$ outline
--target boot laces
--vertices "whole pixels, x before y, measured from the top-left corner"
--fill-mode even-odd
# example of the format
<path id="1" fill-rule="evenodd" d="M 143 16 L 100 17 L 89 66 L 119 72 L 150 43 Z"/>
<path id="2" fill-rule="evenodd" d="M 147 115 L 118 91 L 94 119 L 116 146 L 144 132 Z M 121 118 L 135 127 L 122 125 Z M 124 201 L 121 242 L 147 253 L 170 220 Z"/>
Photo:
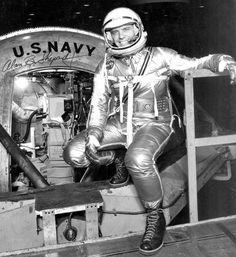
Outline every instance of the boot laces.
<path id="1" fill-rule="evenodd" d="M 158 211 L 159 210 L 154 210 L 150 212 L 147 217 L 146 228 L 145 235 L 144 233 L 143 241 L 150 241 L 155 233 L 156 229 L 158 229 L 157 225 L 156 225 L 159 218 Z"/>
<path id="2" fill-rule="evenodd" d="M 122 178 L 122 177 L 125 173 L 126 172 L 126 168 L 124 164 L 123 162 L 122 164 L 122 162 L 118 160 L 119 161 L 114 162 L 116 163 L 116 175 L 115 173 L 114 177 L 120 179 L 118 178 Z"/>

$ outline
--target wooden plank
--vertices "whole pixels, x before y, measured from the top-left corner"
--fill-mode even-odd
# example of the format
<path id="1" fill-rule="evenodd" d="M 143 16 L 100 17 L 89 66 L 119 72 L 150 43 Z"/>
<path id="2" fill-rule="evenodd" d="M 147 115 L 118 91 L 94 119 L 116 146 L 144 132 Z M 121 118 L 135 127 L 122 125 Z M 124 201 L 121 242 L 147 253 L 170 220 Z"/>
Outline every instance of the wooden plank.
<path id="1" fill-rule="evenodd" d="M 83 205 L 96 203 L 98 204 L 102 204 L 103 200 L 99 191 L 97 190 L 91 191 L 93 190 L 86 191 L 84 187 L 83 186 L 82 188 L 80 183 L 71 183 L 73 184 L 68 184 L 56 186 L 55 185 L 54 190 L 48 191 L 43 191 L 36 194 L 36 209 L 38 212 L 44 210 L 54 209 L 55 210 L 57 209 L 70 208 L 74 206 L 79 206 Z"/>
<path id="2" fill-rule="evenodd" d="M 190 70 L 185 72 L 185 78 L 191 77 L 194 78 L 211 77 L 228 76 L 229 76 L 229 75 L 228 71 L 221 72 L 217 72 L 217 73 L 210 71 L 212 70 L 204 69 L 198 69 L 196 70 Z"/>
<path id="3" fill-rule="evenodd" d="M 194 97 L 193 82 L 193 78 L 190 76 L 185 79 L 185 99 L 186 121 L 186 127 L 187 145 L 188 167 L 188 184 L 189 206 L 189 212 L 190 222 L 197 222 L 198 220 L 198 209 L 197 186 L 197 172 L 196 153 L 196 149 L 194 144 L 195 136 L 195 130 L 194 107 Z"/>
<path id="4" fill-rule="evenodd" d="M 2 192 L 0 195 L 0 202 L 12 201 L 13 202 L 22 201 L 30 199 L 36 199 L 36 195 L 38 199 L 44 198 L 50 198 L 51 194 L 55 196 L 57 190 L 60 192 L 64 192 L 68 191 L 64 188 L 68 187 L 69 192 L 73 191 L 75 187 L 77 192 L 78 191 L 84 192 L 85 195 L 90 193 L 91 192 L 104 189 L 108 189 L 111 187 L 108 182 L 109 181 L 93 181 L 95 182 L 90 182 L 78 183 L 53 186 L 41 189 L 31 189 L 25 192 Z M 84 202 L 86 201 L 82 199 L 78 199 L 75 201 L 80 201 Z M 40 210 L 40 203 L 38 203 L 38 210 Z M 54 192 L 52 194 L 52 191 L 56 191 Z"/>
<path id="5" fill-rule="evenodd" d="M 228 134 L 230 135 L 213 136 L 212 137 L 196 138 L 194 141 L 194 143 L 196 147 L 205 146 L 221 145 L 234 144 L 236 143 L 236 134 Z"/>
<path id="6" fill-rule="evenodd" d="M 43 192 L 47 191 L 47 197 L 50 192 L 48 191 L 53 191 L 57 189 L 57 187 L 62 187 L 59 185 L 55 185 L 57 186 L 51 186 L 41 189 L 29 189 L 28 191 L 20 192 L 22 191 L 16 192 L 1 192 L 0 195 L 0 202 L 3 201 L 17 201 L 29 199 L 33 199 L 38 194 L 43 194 Z M 91 191 L 98 190 L 108 189 L 111 187 L 108 181 L 95 181 L 91 182 L 76 183 L 75 187 L 79 187 L 81 191 L 87 192 L 87 193 Z M 72 185 L 70 184 L 68 184 L 68 188 L 69 187 Z M 63 185 L 64 188 L 64 186 L 66 187 L 67 185 Z"/>

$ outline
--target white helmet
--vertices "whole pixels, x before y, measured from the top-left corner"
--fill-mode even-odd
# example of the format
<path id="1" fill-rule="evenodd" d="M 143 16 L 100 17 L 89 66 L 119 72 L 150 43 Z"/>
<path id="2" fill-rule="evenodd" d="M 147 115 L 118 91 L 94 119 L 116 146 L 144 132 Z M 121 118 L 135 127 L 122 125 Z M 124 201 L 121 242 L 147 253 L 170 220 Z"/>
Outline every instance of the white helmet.
<path id="1" fill-rule="evenodd" d="M 120 7 L 113 10 L 108 13 L 105 18 L 103 24 L 103 32 L 106 44 L 108 48 L 108 52 L 114 55 L 119 56 L 125 56 L 133 54 L 137 52 L 144 47 L 145 44 L 147 39 L 147 34 L 145 30 L 144 32 L 144 29 L 140 16 L 132 10 L 128 8 L 124 7 Z M 121 26 L 127 24 L 129 24 L 132 23 L 137 27 L 137 38 L 132 43 L 127 46 L 123 47 L 119 47 L 114 45 L 110 32 L 110 30 Z"/>

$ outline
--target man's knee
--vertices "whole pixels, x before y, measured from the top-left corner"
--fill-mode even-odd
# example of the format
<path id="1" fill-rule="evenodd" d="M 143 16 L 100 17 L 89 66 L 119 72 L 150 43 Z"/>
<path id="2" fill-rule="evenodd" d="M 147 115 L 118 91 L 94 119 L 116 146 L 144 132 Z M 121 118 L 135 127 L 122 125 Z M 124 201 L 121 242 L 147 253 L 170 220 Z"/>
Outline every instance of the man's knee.
<path id="1" fill-rule="evenodd" d="M 67 144 L 63 151 L 63 157 L 65 161 L 66 162 L 73 167 L 88 167 L 90 163 L 86 157 L 85 154 L 85 141 L 83 135 L 76 137 Z"/>
<path id="2" fill-rule="evenodd" d="M 134 149 L 130 151 L 128 150 L 125 157 L 125 164 L 128 170 L 132 173 L 140 173 L 138 174 L 146 173 L 149 171 L 153 170 L 153 161 L 152 157 L 147 149 Z"/>

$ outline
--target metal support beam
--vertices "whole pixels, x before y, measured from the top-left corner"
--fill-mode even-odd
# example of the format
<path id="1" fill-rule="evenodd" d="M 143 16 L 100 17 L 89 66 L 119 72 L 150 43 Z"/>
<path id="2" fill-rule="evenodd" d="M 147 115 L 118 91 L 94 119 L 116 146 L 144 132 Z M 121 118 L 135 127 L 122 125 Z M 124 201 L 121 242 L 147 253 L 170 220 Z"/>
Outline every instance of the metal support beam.
<path id="1" fill-rule="evenodd" d="M 86 228 L 87 240 L 94 239 L 98 238 L 98 208 L 97 204 L 88 204 L 90 205 L 86 205 L 85 213 L 86 217 Z"/>

